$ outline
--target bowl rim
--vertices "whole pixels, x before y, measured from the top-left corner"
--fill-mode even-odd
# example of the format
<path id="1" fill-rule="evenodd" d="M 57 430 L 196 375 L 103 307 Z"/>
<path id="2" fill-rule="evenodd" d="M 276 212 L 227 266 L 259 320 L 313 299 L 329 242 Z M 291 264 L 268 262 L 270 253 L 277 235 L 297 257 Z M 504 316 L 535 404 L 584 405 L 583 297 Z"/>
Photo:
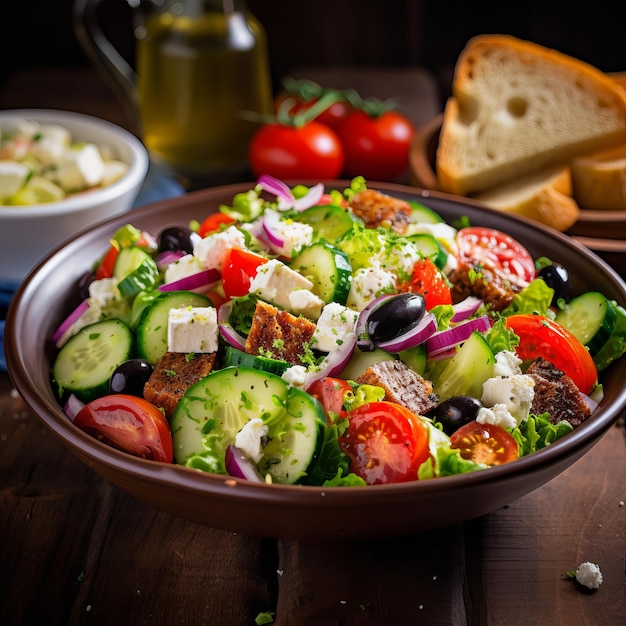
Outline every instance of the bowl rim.
<path id="1" fill-rule="evenodd" d="M 118 216 L 85 231 L 50 254 L 34 269 L 20 286 L 9 308 L 6 324 L 5 348 L 9 373 L 17 389 L 42 422 L 87 464 L 105 466 L 124 484 L 124 474 L 145 481 L 145 485 L 165 485 L 183 490 L 188 494 L 214 498 L 218 501 L 235 498 L 246 502 L 250 498 L 262 498 L 265 506 L 279 504 L 286 507 L 349 508 L 361 505 L 383 504 L 387 500 L 403 499 L 408 502 L 418 497 L 436 493 L 443 488 L 453 490 L 503 482 L 519 484 L 530 471 L 570 466 L 572 458 L 578 459 L 615 423 L 626 405 L 626 386 L 619 389 L 616 402 L 609 406 L 604 406 L 581 427 L 568 434 L 567 438 L 512 463 L 473 473 L 438 478 L 434 480 L 363 487 L 326 488 L 317 486 L 257 484 L 224 476 L 205 473 L 174 464 L 166 465 L 138 458 L 105 445 L 73 426 L 52 394 L 40 397 L 32 382 L 17 341 L 23 323 L 21 310 L 46 278 L 46 264 L 57 254 L 71 255 L 72 247 L 80 245 L 82 238 L 95 230 L 102 238 L 127 220 L 127 216 Z M 189 193 L 175 199 L 168 199 L 146 205 L 135 210 L 133 218 L 138 221 L 154 212 L 170 210 L 173 200 L 180 207 L 202 203 L 212 212 L 211 199 L 222 195 L 232 197 L 238 192 L 250 189 L 255 183 L 238 183 Z M 562 241 L 569 247 L 575 247 L 579 253 L 601 267 L 626 303 L 626 285 L 614 269 L 588 249 L 558 231 L 538 226 L 548 237 Z M 439 192 L 415 189 L 404 185 L 370 182 L 368 186 L 385 191 L 428 197 L 480 208 L 488 216 L 502 214 L 477 202 Z M 527 228 L 538 229 L 537 223 L 510 215 L 505 219 L 525 223 Z M 349 187 L 349 181 L 326 181 L 327 186 Z"/>
<path id="2" fill-rule="evenodd" d="M 12 206 L 0 205 L 0 219 L 27 220 L 44 216 L 70 214 L 95 206 L 107 203 L 130 192 L 135 188 L 138 190 L 148 171 L 149 165 L 149 155 L 143 143 L 129 131 L 109 121 L 82 113 L 53 109 L 12 109 L 0 111 L 0 127 L 4 120 L 21 118 L 30 119 L 47 123 L 69 124 L 86 130 L 95 129 L 106 134 L 108 143 L 124 144 L 129 151 L 131 156 L 128 170 L 124 176 L 107 186 L 74 194 L 59 201 L 23 206 Z M 73 138 L 76 131 L 72 131 Z"/>

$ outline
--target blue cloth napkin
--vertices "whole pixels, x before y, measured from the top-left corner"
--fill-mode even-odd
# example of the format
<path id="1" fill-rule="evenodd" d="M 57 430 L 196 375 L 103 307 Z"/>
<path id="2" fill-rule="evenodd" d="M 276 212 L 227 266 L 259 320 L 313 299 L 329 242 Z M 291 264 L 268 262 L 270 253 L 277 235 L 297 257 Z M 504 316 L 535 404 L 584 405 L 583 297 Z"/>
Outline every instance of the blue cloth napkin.
<path id="1" fill-rule="evenodd" d="M 185 194 L 185 189 L 170 176 L 159 166 L 151 162 L 144 182 L 133 205 L 133 209 L 146 204 Z M 0 370 L 6 371 L 6 361 L 4 349 L 4 335 L 5 321 L 11 299 L 20 284 L 12 282 L 0 281 Z"/>

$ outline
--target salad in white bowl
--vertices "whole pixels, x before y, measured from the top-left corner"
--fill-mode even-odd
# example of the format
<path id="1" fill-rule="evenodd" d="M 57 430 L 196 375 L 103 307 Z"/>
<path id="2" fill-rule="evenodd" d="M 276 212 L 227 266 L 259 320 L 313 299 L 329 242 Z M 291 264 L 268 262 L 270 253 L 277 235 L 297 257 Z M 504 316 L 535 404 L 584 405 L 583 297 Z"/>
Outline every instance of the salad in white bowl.
<path id="1" fill-rule="evenodd" d="M 58 350 L 52 366 L 52 378 L 65 411 L 76 426 L 115 447 L 144 458 L 267 483 L 333 486 L 387 484 L 479 471 L 528 455 L 574 430 L 590 416 L 603 394 L 598 374 L 626 350 L 626 310 L 597 291 L 569 294 L 566 268 L 545 258 L 534 259 L 522 245 L 501 231 L 465 223 L 447 224 L 428 207 L 369 189 L 363 178 L 354 179 L 348 189 L 326 193 L 322 185 L 292 187 L 264 175 L 254 187 L 207 217 L 199 215 L 197 222 L 148 234 L 129 223 L 116 233 L 106 254 L 84 273 L 82 302 L 51 337 Z"/>

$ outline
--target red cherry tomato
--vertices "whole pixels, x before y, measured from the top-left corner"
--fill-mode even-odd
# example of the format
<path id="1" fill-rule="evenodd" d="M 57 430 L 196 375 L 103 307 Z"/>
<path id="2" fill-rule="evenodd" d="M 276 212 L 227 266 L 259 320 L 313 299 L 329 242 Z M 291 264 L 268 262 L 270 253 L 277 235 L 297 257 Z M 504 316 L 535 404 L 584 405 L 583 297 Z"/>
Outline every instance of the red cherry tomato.
<path id="1" fill-rule="evenodd" d="M 268 261 L 268 259 L 262 256 L 249 251 L 237 248 L 232 248 L 227 252 L 225 256 L 221 274 L 224 293 L 229 298 L 243 296 L 248 293 L 251 280 L 255 277 L 259 266 Z"/>
<path id="2" fill-rule="evenodd" d="M 540 357 L 548 361 L 571 378 L 581 392 L 588 394 L 596 384 L 598 376 L 596 367 L 591 355 L 585 346 L 569 331 L 558 323 L 543 316 L 530 314 L 519 314 L 506 317 L 506 326 L 517 334 L 520 339 L 520 343 L 515 349 L 518 356 L 523 360 L 535 360 Z"/>
<path id="3" fill-rule="evenodd" d="M 386 111 L 378 116 L 372 116 L 361 110 L 356 110 L 345 119 L 338 128 L 337 132 L 345 150 L 345 174 L 350 177 L 361 175 L 370 180 L 394 181 L 407 170 L 409 162 L 409 151 L 416 132 L 412 123 L 403 115 L 395 111 Z"/>
<path id="4" fill-rule="evenodd" d="M 119 251 L 117 247 L 112 244 L 98 265 L 95 272 L 95 278 L 98 280 L 105 278 L 111 278 L 113 275 L 113 270 Z"/>
<path id="5" fill-rule="evenodd" d="M 515 280 L 515 276 L 528 283 L 535 279 L 536 271 L 534 261 L 531 255 L 525 247 L 508 234 L 491 228 L 483 227 L 467 227 L 459 230 L 456 237 L 460 262 L 472 265 L 482 265 L 491 269 L 506 278 Z"/>
<path id="6" fill-rule="evenodd" d="M 202 238 L 217 230 L 223 225 L 227 225 L 233 223 L 235 219 L 221 212 L 217 212 L 208 216 L 200 225 L 197 232 Z"/>
<path id="7" fill-rule="evenodd" d="M 429 456 L 427 428 L 416 415 L 401 405 L 384 401 L 363 405 L 349 412 L 347 429 L 339 439 L 340 448 L 351 458 L 350 470 L 365 480 L 368 485 L 413 481 L 417 479 L 418 468 Z"/>
<path id="8" fill-rule="evenodd" d="M 352 393 L 352 388 L 346 380 L 329 377 L 325 377 L 314 382 L 307 390 L 308 393 L 318 399 L 322 405 L 327 418 L 327 423 L 333 423 L 332 415 L 337 416 L 344 415 L 345 411 L 343 410 L 344 400 L 346 393 Z"/>
<path id="9" fill-rule="evenodd" d="M 274 112 L 277 113 L 282 106 L 287 108 L 286 113 L 291 116 L 306 111 L 318 102 L 318 98 L 312 98 L 305 101 L 297 94 L 292 94 L 286 91 L 281 93 L 275 98 L 274 107 Z M 315 117 L 316 121 L 336 130 L 341 122 L 353 111 L 353 107 L 345 100 L 339 100 L 328 107 Z"/>
<path id="10" fill-rule="evenodd" d="M 429 310 L 438 305 L 447 304 L 452 304 L 452 300 L 450 287 L 444 275 L 428 257 L 415 262 L 412 278 L 408 290 L 423 295 L 426 303 L 426 309 Z"/>
<path id="11" fill-rule="evenodd" d="M 253 172 L 257 177 L 263 174 L 271 175 L 282 180 L 289 179 L 333 179 L 338 177 L 344 166 L 344 150 L 340 141 L 335 132 L 328 127 L 314 120 L 299 127 L 290 126 L 277 123 L 264 125 L 254 134 L 249 147 L 249 161 Z"/>
<path id="12" fill-rule="evenodd" d="M 486 423 L 482 424 L 474 420 L 462 426 L 450 436 L 451 448 L 459 449 L 461 456 L 465 459 L 471 460 L 477 463 L 482 463 L 490 466 L 499 465 L 518 459 L 518 447 L 514 438 L 505 430 L 498 426 Z"/>
<path id="13" fill-rule="evenodd" d="M 106 444 L 142 458 L 168 463 L 173 463 L 173 446 L 169 425 L 161 410 L 142 398 L 124 394 L 113 394 L 96 399 L 84 406 L 75 417 L 74 423 L 77 427 Z"/>

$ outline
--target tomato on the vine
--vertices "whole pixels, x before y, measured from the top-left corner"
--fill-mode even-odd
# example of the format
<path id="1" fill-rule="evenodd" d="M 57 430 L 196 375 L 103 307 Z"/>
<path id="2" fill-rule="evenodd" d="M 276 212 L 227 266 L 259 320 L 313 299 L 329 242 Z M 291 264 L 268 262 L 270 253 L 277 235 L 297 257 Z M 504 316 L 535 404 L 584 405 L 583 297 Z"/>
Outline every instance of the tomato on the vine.
<path id="1" fill-rule="evenodd" d="M 73 422 L 77 427 L 106 444 L 142 458 L 169 463 L 173 463 L 173 446 L 169 425 L 163 413 L 154 405 L 140 397 L 124 394 L 112 394 L 95 399 L 84 406 L 78 413 Z"/>
<path id="2" fill-rule="evenodd" d="M 518 446 L 514 438 L 505 430 L 501 427 L 487 423 L 480 423 L 474 420 L 458 428 L 450 437 L 450 444 L 452 449 L 459 449 L 461 456 L 465 459 L 490 466 L 499 465 L 518 459 Z"/>
<path id="3" fill-rule="evenodd" d="M 344 163 L 344 149 L 337 135 L 332 129 L 317 121 L 313 120 L 299 126 L 292 126 L 279 123 L 264 124 L 254 135 L 249 146 L 249 162 L 255 177 L 264 174 L 273 176 L 282 180 L 304 178 L 321 179 L 333 179 L 338 177 L 342 171 Z"/>
<path id="4" fill-rule="evenodd" d="M 319 101 L 319 98 L 315 97 L 305 101 L 301 96 L 285 91 L 278 94 L 275 99 L 274 107 L 275 114 L 279 111 L 281 107 L 287 107 L 286 113 L 292 116 L 307 111 Z M 347 100 L 338 100 L 330 105 L 315 117 L 316 121 L 336 130 L 341 122 L 350 114 L 353 108 Z"/>
<path id="5" fill-rule="evenodd" d="M 505 318 L 506 326 L 519 336 L 521 343 L 514 349 L 521 360 L 535 360 L 540 357 L 548 361 L 571 378 L 581 392 L 588 394 L 594 387 L 598 379 L 597 369 L 591 355 L 585 346 L 568 330 L 556 322 L 541 315 L 527 314 L 516 314 Z"/>
<path id="6" fill-rule="evenodd" d="M 346 380 L 330 377 L 325 377 L 315 381 L 307 390 L 309 394 L 317 398 L 321 403 L 327 418 L 327 422 L 332 423 L 332 416 L 341 416 L 345 414 L 343 407 L 346 394 L 352 392 L 352 387 Z"/>
<path id="7" fill-rule="evenodd" d="M 381 401 L 362 405 L 347 413 L 348 423 L 347 429 L 339 439 L 339 445 L 351 460 L 350 471 L 361 477 L 368 485 L 405 482 L 419 479 L 417 473 L 421 464 L 429 458 L 428 433 L 426 425 L 421 422 L 420 418 L 401 405 L 385 401 Z"/>
<path id="8" fill-rule="evenodd" d="M 505 278 L 513 279 L 518 278 L 527 283 L 531 282 L 535 278 L 536 272 L 533 257 L 525 247 L 508 234 L 492 228 L 484 227 L 466 227 L 459 230 L 456 237 L 460 262 L 475 265 L 482 265 L 489 268 Z"/>
<path id="9" fill-rule="evenodd" d="M 451 289 L 442 271 L 438 269 L 431 259 L 427 258 L 423 258 L 415 263 L 411 280 L 409 285 L 408 290 L 414 293 L 419 293 L 424 297 L 426 305 L 426 309 L 429 310 L 438 305 L 452 304 Z"/>
<path id="10" fill-rule="evenodd" d="M 267 258 L 250 251 L 238 248 L 232 248 L 226 253 L 221 272 L 222 284 L 225 295 L 229 298 L 244 296 L 248 293 L 251 281 L 256 275 L 259 266 L 267 262 Z"/>
<path id="11" fill-rule="evenodd" d="M 378 115 L 372 115 L 363 110 L 355 110 L 339 125 L 337 132 L 345 150 L 345 174 L 350 177 L 359 175 L 371 180 L 394 181 L 407 170 L 409 163 L 409 150 L 416 133 L 416 129 L 410 120 L 397 111 L 387 110 Z"/>

